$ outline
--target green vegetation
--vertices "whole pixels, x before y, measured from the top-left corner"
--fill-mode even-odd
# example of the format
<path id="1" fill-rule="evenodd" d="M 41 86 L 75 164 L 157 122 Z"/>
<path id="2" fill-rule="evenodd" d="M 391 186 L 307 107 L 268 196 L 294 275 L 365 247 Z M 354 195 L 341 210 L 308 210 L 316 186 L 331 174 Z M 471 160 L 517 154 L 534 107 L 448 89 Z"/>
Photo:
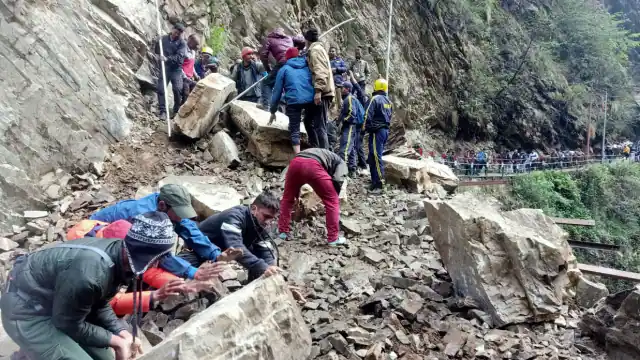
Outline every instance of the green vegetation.
<path id="1" fill-rule="evenodd" d="M 640 271 L 640 164 L 620 163 L 592 166 L 583 171 L 570 173 L 554 171 L 537 172 L 517 177 L 507 195 L 499 196 L 507 209 L 526 207 L 542 209 L 549 216 L 572 218 L 593 219 L 597 222 L 595 227 L 571 226 L 562 225 L 569 233 L 571 239 L 575 240 L 615 244 L 623 247 L 623 252 L 619 255 L 608 252 L 585 250 L 578 249 L 574 251 L 581 262 L 606 266 L 623 270 L 636 272 Z M 614 291 L 630 285 L 619 281 L 606 281 L 607 285 Z"/>
<path id="2" fill-rule="evenodd" d="M 224 49 L 226 44 L 228 35 L 225 30 L 222 26 L 215 26 L 211 28 L 207 41 L 207 45 L 212 48 L 215 55 L 219 55 Z"/>
<path id="3" fill-rule="evenodd" d="M 640 124 L 640 113 L 632 95 L 633 81 L 630 70 L 629 56 L 640 44 L 638 36 L 624 27 L 632 28 L 620 14 L 611 14 L 591 0 L 565 0 L 542 3 L 535 1 L 505 9 L 499 1 L 491 0 L 437 1 L 435 11 L 446 23 L 459 24 L 453 28 L 474 45 L 465 53 L 468 63 L 460 74 L 464 85 L 456 89 L 456 101 L 450 110 L 460 114 L 459 136 L 495 139 L 502 143 L 537 147 L 562 143 L 571 148 L 583 146 L 582 140 L 586 130 L 589 105 L 594 102 L 594 121 L 602 121 L 601 105 L 606 91 L 609 100 L 608 137 L 627 136 Z M 597 136 L 601 136 L 599 125 Z"/>

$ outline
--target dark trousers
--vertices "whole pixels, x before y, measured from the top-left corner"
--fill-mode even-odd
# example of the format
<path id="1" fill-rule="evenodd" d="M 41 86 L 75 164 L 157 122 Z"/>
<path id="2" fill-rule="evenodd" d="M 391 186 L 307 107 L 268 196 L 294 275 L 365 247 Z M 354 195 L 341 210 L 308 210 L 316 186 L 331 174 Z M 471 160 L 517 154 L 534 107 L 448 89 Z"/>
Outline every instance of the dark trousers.
<path id="1" fill-rule="evenodd" d="M 356 172 L 356 163 L 357 153 L 356 148 L 358 140 L 359 131 L 356 124 L 343 123 L 342 130 L 340 145 L 339 155 L 348 166 L 349 172 Z"/>
<path id="2" fill-rule="evenodd" d="M 323 97 L 319 105 L 315 105 L 315 103 L 310 107 L 311 113 L 311 130 L 307 126 L 307 133 L 308 131 L 311 146 L 321 148 L 330 149 L 327 133 L 327 126 L 329 119 L 329 108 L 333 100 L 333 97 Z"/>
<path id="3" fill-rule="evenodd" d="M 310 138 L 311 136 L 310 131 L 312 131 L 312 123 L 310 113 L 308 109 L 314 104 L 292 104 L 286 106 L 286 114 L 289 119 L 289 128 L 292 145 L 300 145 L 300 124 L 302 120 L 303 112 L 304 110 L 304 120 L 305 128 Z"/>
<path id="4" fill-rule="evenodd" d="M 369 133 L 369 161 L 372 184 L 375 186 L 381 186 L 384 179 L 384 166 L 382 160 L 384 149 L 388 136 L 389 129 L 383 128 Z"/>
<path id="5" fill-rule="evenodd" d="M 340 145 L 338 140 L 339 136 L 339 124 L 335 121 L 329 121 L 327 124 L 327 136 L 329 145 L 329 149 L 337 153 L 339 153 L 339 145 Z"/>
<path id="6" fill-rule="evenodd" d="M 84 360 L 113 360 L 114 356 L 111 349 L 83 346 L 79 344 L 57 328 L 53 323 L 51 316 L 21 316 L 19 321 L 11 317 L 12 309 L 16 306 L 25 307 L 24 301 L 14 293 L 4 293 L 1 300 L 2 306 L 2 322 L 4 329 L 9 336 L 30 359 L 47 360 L 73 359 Z"/>
<path id="7" fill-rule="evenodd" d="M 190 93 L 195 87 L 197 83 L 197 82 L 191 79 L 187 78 L 183 78 L 183 89 L 182 104 L 184 104 L 187 100 Z"/>
<path id="8" fill-rule="evenodd" d="M 357 157 L 357 161 L 358 167 L 365 169 L 366 169 L 367 165 L 367 159 L 365 155 L 364 148 L 364 134 L 365 134 L 361 129 L 360 131 L 361 126 L 359 125 L 357 126 L 358 134 L 356 138 L 357 142 L 355 145 Z"/>
<path id="9" fill-rule="evenodd" d="M 360 87 L 360 91 L 356 90 L 355 86 L 354 89 L 354 97 L 355 95 L 359 100 L 364 98 L 365 93 L 366 83 L 365 81 L 359 81 L 358 84 Z M 363 103 L 362 105 L 364 106 L 367 105 Z"/>
<path id="10" fill-rule="evenodd" d="M 275 84 L 276 80 L 277 74 L 280 69 L 284 64 L 277 63 L 272 69 L 265 80 L 263 80 L 261 84 L 262 94 L 260 102 L 267 110 L 269 108 L 272 95 L 273 88 Z"/>
<path id="11" fill-rule="evenodd" d="M 240 98 L 239 100 L 246 101 L 254 103 L 258 103 L 260 99 L 259 97 L 254 94 L 250 95 L 246 95 Z"/>
<path id="12" fill-rule="evenodd" d="M 183 83 L 183 78 L 181 69 L 174 71 L 168 71 L 165 77 L 160 70 L 161 75 L 158 79 L 157 89 L 158 101 L 159 113 L 163 115 L 166 111 L 164 95 L 164 85 L 170 82 L 172 86 L 173 97 L 174 99 L 173 112 L 177 113 L 182 103 Z"/>

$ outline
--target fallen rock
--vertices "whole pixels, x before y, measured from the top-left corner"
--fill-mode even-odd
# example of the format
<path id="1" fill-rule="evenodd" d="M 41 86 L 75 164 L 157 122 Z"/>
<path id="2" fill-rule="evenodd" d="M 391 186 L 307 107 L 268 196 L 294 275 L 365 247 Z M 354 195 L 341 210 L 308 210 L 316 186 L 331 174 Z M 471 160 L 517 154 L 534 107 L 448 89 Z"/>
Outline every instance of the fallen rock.
<path id="1" fill-rule="evenodd" d="M 256 359 L 271 360 L 295 360 L 306 359 L 311 352 L 311 336 L 298 307 L 289 290 L 286 282 L 281 275 L 256 280 L 240 290 L 223 298 L 210 307 L 175 330 L 162 342 L 139 358 L 143 360 L 191 359 L 224 360 Z"/>
<path id="2" fill-rule="evenodd" d="M 594 306 L 599 300 L 609 295 L 609 291 L 604 284 L 590 281 L 583 276 L 580 276 L 576 285 L 576 293 L 575 298 L 578 305 L 584 308 L 590 308 Z"/>
<path id="3" fill-rule="evenodd" d="M 26 219 L 35 219 L 42 218 L 48 216 L 48 212 L 46 211 L 24 211 L 23 216 Z"/>
<path id="4" fill-rule="evenodd" d="M 382 156 L 385 169 L 385 177 L 388 182 L 405 186 L 409 191 L 421 193 L 430 187 L 430 179 L 423 161 L 403 158 L 392 155 Z"/>
<path id="5" fill-rule="evenodd" d="M 203 176 L 170 176 L 158 182 L 158 188 L 168 184 L 178 184 L 187 188 L 192 196 L 192 204 L 198 215 L 202 220 L 214 214 L 225 210 L 236 205 L 240 205 L 243 198 L 236 190 L 228 186 L 220 185 L 220 179 L 215 177 Z"/>
<path id="6" fill-rule="evenodd" d="M 189 96 L 187 100 L 180 108 L 174 120 L 176 128 L 183 134 L 190 138 L 195 139 L 203 137 L 211 131 L 215 125 L 218 119 L 217 114 L 219 110 L 224 104 L 229 95 L 235 90 L 235 82 L 221 74 L 213 73 L 198 82 L 196 86 Z"/>
<path id="7" fill-rule="evenodd" d="M 241 163 L 239 157 L 237 146 L 231 137 L 224 131 L 218 131 L 213 137 L 209 147 L 209 151 L 215 160 L 224 164 L 230 168 L 233 169 L 237 168 Z"/>
<path id="8" fill-rule="evenodd" d="M 288 128 L 288 117 L 280 112 L 276 112 L 276 119 L 272 124 L 268 124 L 270 116 L 269 112 L 258 109 L 255 103 L 243 101 L 234 101 L 230 106 L 230 112 L 231 118 L 241 131 L 249 140 L 248 150 L 256 157 L 261 164 L 269 166 L 279 167 L 283 167 L 287 166 L 290 160 L 294 155 L 290 139 L 290 134 Z M 301 124 L 301 144 L 307 143 L 308 136 L 303 124 Z"/>
<path id="9" fill-rule="evenodd" d="M 18 243 L 9 239 L 4 237 L 0 237 L 0 251 L 6 252 L 14 249 L 20 246 Z"/>
<path id="10" fill-rule="evenodd" d="M 431 182 L 440 185 L 443 189 L 449 193 L 453 193 L 457 188 L 459 184 L 459 180 L 458 178 L 450 167 L 444 164 L 431 160 L 423 160 L 422 162 L 426 164 L 426 171 L 428 174 Z"/>
<path id="11" fill-rule="evenodd" d="M 435 201 L 424 201 L 436 247 L 451 278 L 456 294 L 461 297 L 470 297 L 486 312 L 491 315 L 494 325 L 500 327 L 509 324 L 554 320 L 562 313 L 563 289 L 568 283 L 567 269 L 576 269 L 576 260 L 567 242 L 568 235 L 540 210 L 522 209 L 506 212 L 501 211 L 497 202 L 485 197 L 481 199 L 465 193 L 445 202 Z"/>

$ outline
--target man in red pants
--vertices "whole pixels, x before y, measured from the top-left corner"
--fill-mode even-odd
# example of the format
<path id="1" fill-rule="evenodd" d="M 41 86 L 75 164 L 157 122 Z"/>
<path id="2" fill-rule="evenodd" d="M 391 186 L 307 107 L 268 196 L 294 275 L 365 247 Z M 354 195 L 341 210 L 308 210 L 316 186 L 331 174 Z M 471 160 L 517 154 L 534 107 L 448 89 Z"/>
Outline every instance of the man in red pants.
<path id="1" fill-rule="evenodd" d="M 281 212 L 278 225 L 281 239 L 286 239 L 290 231 L 291 212 L 296 199 L 299 195 L 301 187 L 305 184 L 309 184 L 324 203 L 326 214 L 326 223 L 328 238 L 328 244 L 332 246 L 343 245 L 347 243 L 345 238 L 339 236 L 339 221 L 340 213 L 339 194 L 342 186 L 348 174 L 348 168 L 344 161 L 336 154 L 328 149 L 318 148 L 312 148 L 299 152 L 290 163 L 285 179 L 284 194 L 280 206 Z"/>

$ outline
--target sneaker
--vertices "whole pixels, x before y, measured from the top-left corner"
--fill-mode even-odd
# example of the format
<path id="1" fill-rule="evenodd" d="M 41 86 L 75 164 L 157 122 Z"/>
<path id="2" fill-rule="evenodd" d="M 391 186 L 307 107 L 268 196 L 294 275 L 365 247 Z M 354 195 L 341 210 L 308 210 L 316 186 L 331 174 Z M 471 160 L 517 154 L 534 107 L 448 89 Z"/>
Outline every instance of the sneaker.
<path id="1" fill-rule="evenodd" d="M 355 171 L 349 171 L 348 176 L 351 178 L 356 178 L 357 176 L 357 172 Z"/>
<path id="2" fill-rule="evenodd" d="M 280 233 L 278 237 L 282 240 L 285 241 L 288 239 L 288 235 L 286 233 L 282 232 L 283 233 Z"/>
<path id="3" fill-rule="evenodd" d="M 347 245 L 348 243 L 348 242 L 345 237 L 339 236 L 335 241 L 326 243 L 330 246 L 334 246 L 332 247 L 343 245 Z"/>

